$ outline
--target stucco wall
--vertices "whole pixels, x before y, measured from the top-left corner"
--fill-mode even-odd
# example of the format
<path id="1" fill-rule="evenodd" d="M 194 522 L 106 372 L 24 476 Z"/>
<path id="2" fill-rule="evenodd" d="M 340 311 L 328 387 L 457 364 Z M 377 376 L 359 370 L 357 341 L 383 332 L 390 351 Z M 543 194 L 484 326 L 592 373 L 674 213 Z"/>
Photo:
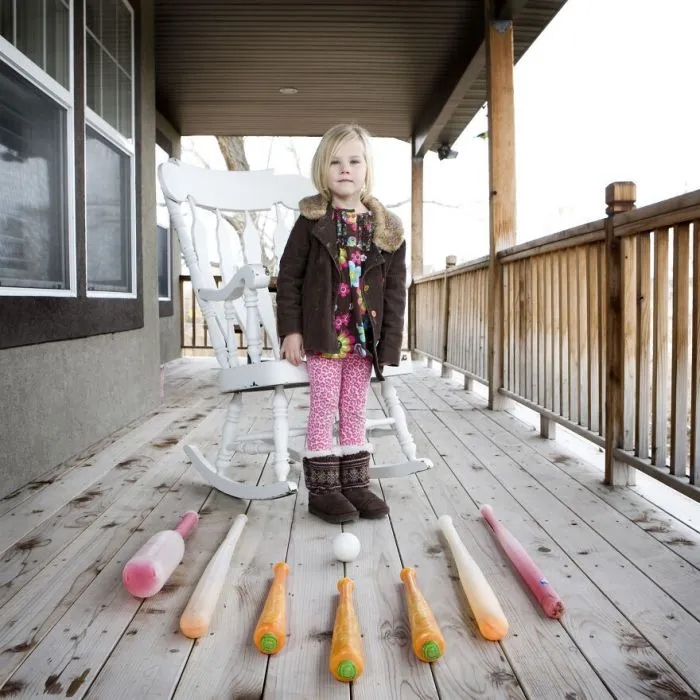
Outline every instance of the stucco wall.
<path id="1" fill-rule="evenodd" d="M 0 496 L 7 494 L 82 451 L 90 445 L 156 407 L 159 401 L 159 370 L 161 355 L 159 333 L 160 322 L 157 295 L 156 241 L 153 235 L 142 235 L 141 239 L 143 268 L 144 327 L 138 330 L 96 336 L 82 339 L 27 346 L 0 351 Z M 141 175 L 137 196 L 140 201 L 140 224 L 142 232 L 155 230 L 155 98 L 153 41 L 141 41 L 140 90 L 141 126 L 138 156 Z M 153 37 L 153 0 L 140 0 L 142 36 Z"/>

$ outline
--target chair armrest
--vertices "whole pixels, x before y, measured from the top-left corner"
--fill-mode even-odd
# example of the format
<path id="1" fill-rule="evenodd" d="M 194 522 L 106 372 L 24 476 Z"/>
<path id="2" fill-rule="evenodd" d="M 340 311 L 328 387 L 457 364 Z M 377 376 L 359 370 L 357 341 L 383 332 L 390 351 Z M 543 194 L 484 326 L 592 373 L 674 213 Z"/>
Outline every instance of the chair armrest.
<path id="1" fill-rule="evenodd" d="M 264 267 L 260 265 L 246 265 L 238 270 L 227 284 L 222 287 L 217 289 L 207 288 L 200 288 L 197 291 L 201 299 L 207 301 L 225 301 L 238 298 L 242 295 L 245 287 L 252 289 L 266 288 L 269 283 L 269 277 Z"/>

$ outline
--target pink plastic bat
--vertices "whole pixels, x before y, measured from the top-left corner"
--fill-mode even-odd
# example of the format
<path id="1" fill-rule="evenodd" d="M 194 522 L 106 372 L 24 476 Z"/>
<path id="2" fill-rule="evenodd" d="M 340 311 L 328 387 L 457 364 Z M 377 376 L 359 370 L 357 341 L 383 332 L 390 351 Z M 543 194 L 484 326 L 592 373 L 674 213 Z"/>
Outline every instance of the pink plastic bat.
<path id="1" fill-rule="evenodd" d="M 182 517 L 177 527 L 173 530 L 164 530 L 157 533 L 148 540 L 125 565 L 122 574 L 122 580 L 127 590 L 135 597 L 144 598 L 152 596 L 159 592 L 182 560 L 185 549 L 184 539 L 195 527 L 199 519 L 199 514 L 193 511 L 187 511 Z"/>
<path id="2" fill-rule="evenodd" d="M 551 585 L 517 539 L 498 521 L 491 506 L 485 503 L 480 509 L 481 515 L 490 527 L 494 535 L 511 562 L 537 599 L 545 613 L 548 617 L 557 619 L 561 617 L 564 611 L 563 603 Z"/>

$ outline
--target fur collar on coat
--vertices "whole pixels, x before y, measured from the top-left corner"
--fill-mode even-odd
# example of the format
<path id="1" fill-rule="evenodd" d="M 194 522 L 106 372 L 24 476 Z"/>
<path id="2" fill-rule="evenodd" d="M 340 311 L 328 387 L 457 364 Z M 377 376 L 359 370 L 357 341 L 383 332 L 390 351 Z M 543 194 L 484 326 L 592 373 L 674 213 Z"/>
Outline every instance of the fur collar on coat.
<path id="1" fill-rule="evenodd" d="M 372 212 L 375 224 L 373 239 L 376 246 L 381 250 L 391 253 L 395 252 L 403 243 L 404 235 L 402 223 L 399 217 L 389 210 L 374 197 L 369 197 L 363 201 L 366 207 Z M 300 214 L 310 220 L 317 221 L 327 214 L 329 203 L 319 194 L 303 198 L 299 203 Z"/>

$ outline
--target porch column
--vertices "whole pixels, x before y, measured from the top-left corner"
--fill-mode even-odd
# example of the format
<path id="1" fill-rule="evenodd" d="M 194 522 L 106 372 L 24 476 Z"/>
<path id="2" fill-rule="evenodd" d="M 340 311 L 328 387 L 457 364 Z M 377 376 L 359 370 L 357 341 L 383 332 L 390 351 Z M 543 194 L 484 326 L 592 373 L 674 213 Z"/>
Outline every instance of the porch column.
<path id="1" fill-rule="evenodd" d="M 411 205 L 411 217 L 412 222 L 411 233 L 411 270 L 412 278 L 421 275 L 423 270 L 423 157 L 413 157 L 412 162 Z"/>
<path id="2" fill-rule="evenodd" d="M 411 285 L 409 289 L 408 328 L 408 340 L 409 348 L 412 352 L 416 346 L 416 295 L 413 280 L 423 272 L 423 157 L 412 157 L 411 208 Z"/>
<path id="3" fill-rule="evenodd" d="M 605 394 L 605 483 L 609 485 L 635 485 L 636 473 L 632 467 L 614 459 L 614 449 L 629 447 L 625 443 L 625 419 L 624 415 L 625 391 L 634 391 L 634 387 L 625 386 L 625 366 L 635 361 L 625 350 L 625 306 L 623 302 L 624 286 L 629 284 L 633 273 L 625 265 L 625 254 L 622 248 L 630 243 L 615 236 L 614 225 L 614 215 L 632 209 L 636 199 L 636 185 L 632 182 L 615 182 L 607 186 L 605 192 L 607 218 L 605 223 L 606 239 L 607 312 L 606 327 L 606 360 L 607 372 Z"/>
<path id="4" fill-rule="evenodd" d="M 489 233 L 490 247 L 488 312 L 488 358 L 489 408 L 493 410 L 505 410 L 512 402 L 501 396 L 499 390 L 503 384 L 503 349 L 502 268 L 497 258 L 498 252 L 514 244 L 516 239 L 516 202 L 513 69 L 514 63 L 513 34 L 513 21 L 494 19 L 493 0 L 486 0 L 486 42 L 489 165 Z"/>

